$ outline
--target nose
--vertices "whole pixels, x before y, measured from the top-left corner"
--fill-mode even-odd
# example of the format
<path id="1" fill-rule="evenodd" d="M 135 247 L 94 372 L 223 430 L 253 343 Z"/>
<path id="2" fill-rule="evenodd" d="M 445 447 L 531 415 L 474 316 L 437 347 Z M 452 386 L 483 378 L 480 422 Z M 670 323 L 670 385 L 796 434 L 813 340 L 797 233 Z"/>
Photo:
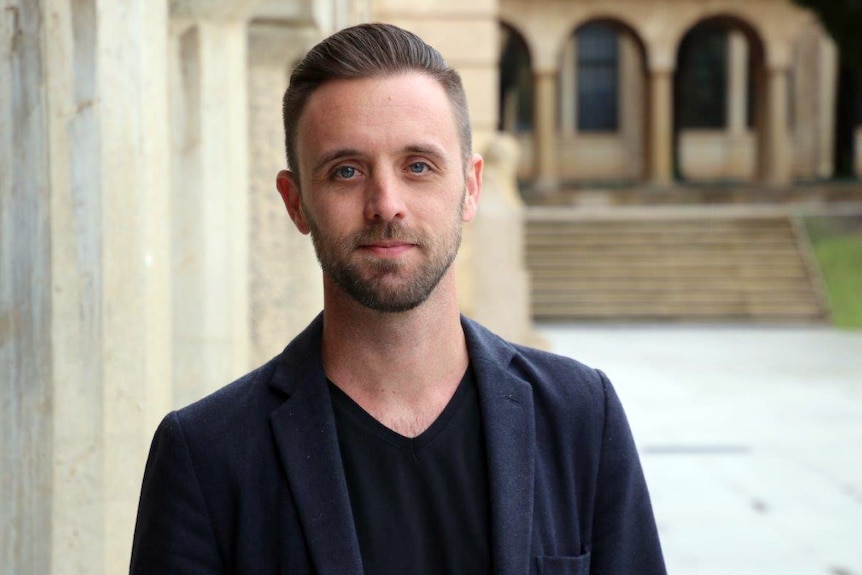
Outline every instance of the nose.
<path id="1" fill-rule="evenodd" d="M 366 190 L 365 207 L 365 216 L 367 220 L 387 223 L 396 220 L 403 219 L 405 215 L 405 207 L 402 183 L 398 180 L 397 176 L 384 170 L 375 170 L 374 174 L 369 178 Z"/>

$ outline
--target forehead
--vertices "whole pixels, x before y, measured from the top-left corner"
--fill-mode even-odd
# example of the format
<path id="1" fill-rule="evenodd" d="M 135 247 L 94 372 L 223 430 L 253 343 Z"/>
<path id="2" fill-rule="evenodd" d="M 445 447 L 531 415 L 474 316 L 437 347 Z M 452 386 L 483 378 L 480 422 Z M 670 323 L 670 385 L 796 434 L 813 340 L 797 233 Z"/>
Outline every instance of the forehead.
<path id="1" fill-rule="evenodd" d="M 297 145 L 300 161 L 310 160 L 309 155 L 314 156 L 326 153 L 331 148 L 346 148 L 372 152 L 392 147 L 432 143 L 447 150 L 453 146 L 456 154 L 459 144 L 454 109 L 443 86 L 431 76 L 417 71 L 372 78 L 336 80 L 325 83 L 311 95 L 299 120 Z"/>

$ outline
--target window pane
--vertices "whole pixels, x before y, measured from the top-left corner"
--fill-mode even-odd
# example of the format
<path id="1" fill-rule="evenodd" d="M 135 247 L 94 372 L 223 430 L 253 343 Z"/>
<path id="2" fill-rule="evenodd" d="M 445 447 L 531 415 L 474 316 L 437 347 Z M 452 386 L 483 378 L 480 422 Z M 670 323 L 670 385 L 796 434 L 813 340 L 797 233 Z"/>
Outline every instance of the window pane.
<path id="1" fill-rule="evenodd" d="M 530 56 L 525 42 L 516 32 L 509 30 L 503 28 L 506 39 L 500 62 L 500 92 L 499 129 L 504 129 L 504 104 L 508 98 L 514 98 L 516 110 L 515 117 L 508 120 L 515 123 L 509 128 L 519 132 L 533 130 L 533 109 L 532 78 Z"/>
<path id="2" fill-rule="evenodd" d="M 704 26 L 695 29 L 687 35 L 680 50 L 676 99 L 679 112 L 678 119 L 680 128 L 693 128 L 720 129 L 726 127 L 727 55 L 727 31 L 722 28 Z"/>
<path id="3" fill-rule="evenodd" d="M 856 77 L 854 78 L 855 84 L 856 106 L 856 127 L 862 127 L 862 73 L 857 70 L 851 73 Z"/>
<path id="4" fill-rule="evenodd" d="M 587 132 L 602 131 L 616 131 L 618 127 L 618 42 L 617 31 L 611 26 L 596 23 L 584 26 L 577 33 L 577 85 L 578 89 L 577 104 L 578 130 Z"/>

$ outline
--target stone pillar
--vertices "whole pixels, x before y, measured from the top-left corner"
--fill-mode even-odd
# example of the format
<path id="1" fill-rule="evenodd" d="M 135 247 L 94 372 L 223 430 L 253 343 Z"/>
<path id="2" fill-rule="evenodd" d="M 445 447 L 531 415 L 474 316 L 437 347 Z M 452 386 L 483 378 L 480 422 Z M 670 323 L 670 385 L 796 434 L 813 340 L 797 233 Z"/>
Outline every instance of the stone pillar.
<path id="1" fill-rule="evenodd" d="M 781 186 L 790 183 L 791 177 L 791 165 L 789 160 L 788 99 L 788 89 L 787 70 L 783 68 L 769 68 L 766 72 L 766 109 L 764 141 L 765 148 L 762 152 L 764 156 L 764 169 L 765 183 L 772 186 Z"/>
<path id="2" fill-rule="evenodd" d="M 552 192 L 558 187 L 557 162 L 557 155 L 556 112 L 557 108 L 555 78 L 555 72 L 551 70 L 543 70 L 537 69 L 534 73 L 534 164 L 536 171 L 535 178 L 536 182 L 535 187 L 538 192 Z"/>
<path id="3" fill-rule="evenodd" d="M 48 134 L 51 111 L 46 105 L 44 86 L 47 73 L 42 64 L 47 36 L 41 3 L 4 0 L 0 6 L 0 573 L 38 574 L 51 572 L 51 540 L 53 464 L 53 424 L 52 291 L 50 165 Z"/>
<path id="4" fill-rule="evenodd" d="M 673 94 L 672 71 L 667 69 L 650 70 L 649 81 L 650 99 L 649 134 L 649 147 L 650 179 L 652 184 L 656 186 L 667 186 L 672 183 L 673 175 Z"/>
<path id="5" fill-rule="evenodd" d="M 545 347 L 546 343 L 533 329 L 530 311 L 530 290 L 528 273 L 525 267 L 524 246 L 525 237 L 524 206 L 517 191 L 516 172 L 518 164 L 518 144 L 514 137 L 506 134 L 499 134 L 484 151 L 485 166 L 480 207 L 473 225 L 476 289 L 478 295 L 473 312 L 474 318 L 506 339 L 527 345 Z"/>
<path id="6" fill-rule="evenodd" d="M 560 81 L 559 89 L 560 99 L 560 121 L 562 134 L 570 139 L 575 136 L 577 129 L 577 46 L 576 37 L 572 35 L 564 45 L 559 77 Z"/>
<path id="7" fill-rule="evenodd" d="M 831 178 L 834 174 L 835 140 L 834 136 L 836 107 L 836 91 L 838 79 L 838 69 L 839 57 L 837 47 L 832 39 L 825 33 L 821 32 L 818 52 L 819 66 L 819 80 L 816 84 L 818 91 L 818 138 L 816 175 L 821 178 Z M 862 175 L 862 152 L 857 144 L 857 153 L 860 157 L 860 162 L 857 166 L 857 174 Z"/>
<path id="8" fill-rule="evenodd" d="M 171 58 L 173 205 L 174 209 L 173 228 L 174 400 L 177 407 L 187 404 L 222 386 L 249 370 L 248 223 L 248 154 L 246 25 L 244 20 L 209 19 L 193 21 L 173 21 L 171 28 Z"/>
<path id="9" fill-rule="evenodd" d="M 128 0 L 123 3 L 96 3 L 99 93 L 92 105 L 101 107 L 101 167 L 87 167 L 101 172 L 102 220 L 101 255 L 102 271 L 102 393 L 93 403 L 102 405 L 102 440 L 94 446 L 104 452 L 101 471 L 104 502 L 103 573 L 114 574 L 127 569 L 143 469 L 153 431 L 167 410 L 171 398 L 170 293 L 170 219 L 167 80 L 167 11 L 164 1 Z M 55 541 L 53 570 L 69 573 L 68 552 L 86 572 L 95 555 L 73 545 L 83 530 L 71 524 L 90 495 L 84 487 L 53 532 L 63 535 Z M 55 487 L 78 479 L 78 460 L 62 443 L 75 441 L 63 424 L 55 432 L 57 454 L 65 457 L 55 471 Z M 76 429 L 89 427 L 82 412 L 75 408 L 78 392 L 66 385 L 61 368 L 57 373 L 56 400 Z M 55 246 L 65 239 L 55 236 Z M 72 139 L 70 149 L 78 144 Z"/>
<path id="10" fill-rule="evenodd" d="M 730 30 L 728 34 L 727 99 L 727 126 L 730 136 L 738 136 L 744 134 L 747 128 L 748 76 L 748 48 L 747 41 L 743 33 L 737 30 Z"/>
<path id="11" fill-rule="evenodd" d="M 641 48 L 633 35 L 629 33 L 621 33 L 618 37 L 619 47 L 620 129 L 626 156 L 624 177 L 641 180 L 644 176 L 645 168 L 644 155 L 645 147 L 646 87 L 644 57 Z"/>
<path id="12" fill-rule="evenodd" d="M 6 0 L 0 18 L 0 220 L 0 383 L 0 426 L 0 504 L 3 534 L 0 538 L 0 572 L 22 574 L 112 574 L 127 571 L 140 482 L 152 432 L 170 405 L 170 222 L 166 55 L 167 3 L 150 0 L 128 0 L 123 3 Z"/>
<path id="13" fill-rule="evenodd" d="M 501 105 L 502 128 L 505 132 L 514 134 L 518 132 L 518 108 L 520 104 L 517 89 L 510 89 L 503 94 Z"/>
<path id="14" fill-rule="evenodd" d="M 748 42 L 744 34 L 738 30 L 729 30 L 727 48 L 727 93 L 726 98 L 727 134 L 726 141 L 727 159 L 722 169 L 723 173 L 729 176 L 741 175 L 751 178 L 754 174 L 743 167 L 749 165 L 753 166 L 755 162 L 751 162 L 748 131 L 748 95 L 749 51 Z"/>
<path id="15" fill-rule="evenodd" d="M 251 169 L 250 188 L 250 279 L 252 359 L 255 364 L 261 363 L 280 351 L 323 307 L 321 273 L 310 238 L 297 231 L 290 219 L 276 190 L 275 179 L 277 172 L 286 167 L 286 160 L 281 109 L 281 99 L 288 82 L 289 71 L 305 50 L 319 40 L 319 34 L 314 28 L 299 28 L 269 24 L 254 24 L 249 29 L 249 160 Z"/>

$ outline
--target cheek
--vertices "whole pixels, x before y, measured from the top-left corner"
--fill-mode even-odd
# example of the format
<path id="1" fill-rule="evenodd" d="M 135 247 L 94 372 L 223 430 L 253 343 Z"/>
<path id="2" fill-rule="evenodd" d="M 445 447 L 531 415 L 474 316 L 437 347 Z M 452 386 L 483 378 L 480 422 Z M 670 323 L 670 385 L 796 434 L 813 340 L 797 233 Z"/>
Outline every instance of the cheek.
<path id="1" fill-rule="evenodd" d="M 363 229 L 364 223 L 361 210 L 357 212 L 357 208 L 349 206 L 346 202 L 341 201 L 330 203 L 325 206 L 318 205 L 312 208 L 314 213 L 310 214 L 309 223 L 315 227 L 318 232 L 330 237 L 342 236 Z"/>

